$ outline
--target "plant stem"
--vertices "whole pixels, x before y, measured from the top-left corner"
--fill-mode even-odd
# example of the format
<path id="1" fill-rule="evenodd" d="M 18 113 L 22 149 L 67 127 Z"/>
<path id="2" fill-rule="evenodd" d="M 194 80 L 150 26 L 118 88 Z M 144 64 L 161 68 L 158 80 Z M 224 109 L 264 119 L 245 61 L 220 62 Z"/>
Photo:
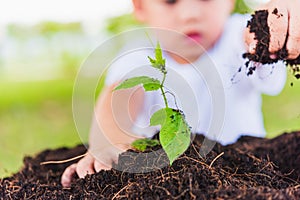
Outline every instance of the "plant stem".
<path id="1" fill-rule="evenodd" d="M 166 108 L 168 108 L 168 104 L 164 89 L 164 84 L 166 77 L 166 72 L 163 72 L 163 78 L 162 82 L 160 86 L 160 88 L 164 101 Z"/>

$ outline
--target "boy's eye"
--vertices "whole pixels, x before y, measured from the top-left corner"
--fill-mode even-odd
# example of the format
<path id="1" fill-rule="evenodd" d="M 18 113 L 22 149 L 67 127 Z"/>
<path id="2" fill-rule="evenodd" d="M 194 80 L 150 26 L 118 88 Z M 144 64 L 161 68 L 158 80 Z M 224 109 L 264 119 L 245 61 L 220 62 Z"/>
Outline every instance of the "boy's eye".
<path id="1" fill-rule="evenodd" d="M 164 1 L 168 4 L 174 4 L 178 2 L 178 0 L 166 0 Z"/>

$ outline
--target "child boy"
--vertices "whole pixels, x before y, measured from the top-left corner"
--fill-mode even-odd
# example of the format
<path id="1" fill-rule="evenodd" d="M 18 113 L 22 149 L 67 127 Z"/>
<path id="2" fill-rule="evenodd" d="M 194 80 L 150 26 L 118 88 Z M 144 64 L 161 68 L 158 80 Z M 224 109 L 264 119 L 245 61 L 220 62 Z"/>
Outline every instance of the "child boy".
<path id="1" fill-rule="evenodd" d="M 244 63 L 235 61 L 244 51 L 255 52 L 255 44 L 254 35 L 249 33 L 246 29 L 246 17 L 238 15 L 231 16 L 235 1 L 231 0 L 132 0 L 134 8 L 134 13 L 137 19 L 151 27 L 166 29 L 184 34 L 183 38 L 170 35 L 164 41 L 160 40 L 162 46 L 171 52 L 175 48 L 179 49 L 180 54 L 168 53 L 167 57 L 173 65 L 182 66 L 182 70 L 188 69 L 189 63 L 196 63 L 207 50 L 209 56 L 215 61 L 225 88 L 225 115 L 223 132 L 218 141 L 224 144 L 232 143 L 242 134 L 247 134 L 255 136 L 265 136 L 261 108 L 261 93 L 274 95 L 280 92 L 284 85 L 286 78 L 285 66 L 278 63 L 270 73 L 270 68 L 259 67 L 253 76 L 241 76 L 238 83 L 234 84 L 228 89 L 226 83 L 230 83 L 235 71 Z M 69 166 L 62 176 L 61 182 L 63 186 L 69 186 L 72 177 L 76 172 L 80 177 L 105 169 L 110 169 L 112 162 L 116 161 L 118 153 L 105 145 L 109 143 L 114 144 L 124 151 L 128 145 L 138 137 L 129 134 L 135 120 L 139 120 L 140 114 L 145 107 L 146 96 L 142 89 L 138 88 L 119 91 L 112 93 L 112 90 L 120 80 L 118 76 L 112 77 L 109 73 L 106 86 L 101 94 L 95 110 L 95 114 L 90 133 L 89 153 L 76 164 Z M 276 7 L 282 15 L 281 17 L 270 14 L 268 20 L 271 35 L 270 42 L 270 52 L 275 52 L 282 48 L 288 33 L 287 48 L 289 54 L 288 58 L 292 59 L 298 57 L 300 53 L 300 48 L 296 48 L 300 45 L 300 13 L 296 10 L 300 8 L 300 1 L 290 0 L 272 0 L 265 8 L 271 13 Z M 206 123 L 202 123 L 196 131 L 203 132 L 207 131 Z M 190 39 L 204 48 L 195 48 L 189 43 Z M 118 109 L 113 111 L 110 104 L 118 101 Z M 118 116 L 118 122 L 114 120 L 114 116 Z M 195 83 L 192 87 L 201 87 Z M 207 110 L 208 116 L 211 111 Z M 122 129 L 119 123 L 122 122 Z M 200 98 L 205 100 L 205 96 Z"/>

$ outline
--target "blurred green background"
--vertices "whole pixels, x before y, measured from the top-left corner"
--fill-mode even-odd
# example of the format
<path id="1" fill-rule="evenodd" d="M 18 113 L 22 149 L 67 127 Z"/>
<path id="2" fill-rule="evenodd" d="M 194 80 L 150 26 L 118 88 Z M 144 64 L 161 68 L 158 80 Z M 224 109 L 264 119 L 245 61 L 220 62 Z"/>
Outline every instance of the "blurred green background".
<path id="1" fill-rule="evenodd" d="M 71 23 L 51 22 L 42 22 L 34 25 L 10 24 L 5 27 L 6 36 L 3 44 L 0 43 L 0 145 L 0 177 L 7 176 L 21 168 L 23 156 L 28 155 L 33 155 L 45 149 L 63 147 L 71 147 L 87 141 L 84 137 L 82 142 L 77 134 L 72 115 L 72 92 L 77 71 L 84 60 L 102 39 L 108 36 L 137 25 L 131 14 L 121 16 L 108 19 L 104 29 L 99 29 L 95 35 L 86 31 L 82 23 L 78 22 Z M 274 137 L 282 133 L 300 129 L 300 106 L 297 105 L 300 98 L 300 82 L 290 75 L 284 90 L 279 96 L 274 97 L 264 96 L 263 110 L 268 137 Z M 235 11 L 244 13 L 250 10 L 242 1 L 238 0 Z"/>

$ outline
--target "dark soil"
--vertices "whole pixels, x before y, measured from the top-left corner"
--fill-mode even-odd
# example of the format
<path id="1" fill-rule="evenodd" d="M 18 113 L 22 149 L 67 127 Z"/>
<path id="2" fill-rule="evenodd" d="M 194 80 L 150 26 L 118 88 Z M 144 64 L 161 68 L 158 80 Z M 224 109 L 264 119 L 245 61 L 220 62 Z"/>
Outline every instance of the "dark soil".
<path id="1" fill-rule="evenodd" d="M 249 65 L 249 61 L 252 61 L 264 64 L 270 64 L 278 62 L 279 60 L 283 60 L 291 69 L 298 80 L 300 77 L 300 69 L 298 65 L 300 64 L 300 56 L 295 59 L 291 60 L 287 59 L 288 52 L 286 48 L 286 40 L 282 49 L 275 53 L 277 59 L 271 59 L 269 50 L 270 34 L 268 25 L 267 20 L 269 14 L 267 10 L 259 10 L 254 13 L 250 21 L 248 21 L 247 27 L 249 27 L 251 33 L 255 33 L 255 38 L 257 41 L 256 52 L 255 54 L 245 53 L 243 58 L 247 58 L 250 60 L 245 64 L 249 71 L 248 75 L 252 74 L 256 67 L 255 65 Z M 278 18 L 282 17 L 282 13 L 281 15 L 276 8 L 275 8 L 271 14 L 277 16 Z"/>
<path id="2" fill-rule="evenodd" d="M 287 133 L 273 139 L 265 139 L 246 136 L 241 138 L 234 144 L 227 146 L 223 146 L 217 143 L 209 154 L 204 159 L 199 153 L 204 136 L 198 135 L 186 153 L 176 160 L 171 167 L 169 166 L 151 172 L 135 174 L 116 170 L 102 171 L 92 175 L 88 175 L 83 179 L 74 178 L 73 182 L 70 188 L 63 189 L 60 183 L 60 177 L 65 167 L 71 164 L 47 165 L 39 165 L 43 161 L 64 159 L 79 155 L 85 152 L 85 148 L 81 145 L 69 150 L 65 148 L 45 151 L 33 158 L 28 157 L 24 159 L 24 168 L 16 174 L 0 181 L 0 199 L 7 199 L 300 199 L 300 132 Z M 119 158 L 119 164 L 114 167 L 121 165 L 127 169 L 139 169 L 147 171 L 149 167 L 158 166 L 165 162 L 165 154 L 157 153 L 146 161 L 143 153 L 132 155 L 133 149 L 122 154 Z M 152 149 L 147 152 L 155 151 Z"/>

